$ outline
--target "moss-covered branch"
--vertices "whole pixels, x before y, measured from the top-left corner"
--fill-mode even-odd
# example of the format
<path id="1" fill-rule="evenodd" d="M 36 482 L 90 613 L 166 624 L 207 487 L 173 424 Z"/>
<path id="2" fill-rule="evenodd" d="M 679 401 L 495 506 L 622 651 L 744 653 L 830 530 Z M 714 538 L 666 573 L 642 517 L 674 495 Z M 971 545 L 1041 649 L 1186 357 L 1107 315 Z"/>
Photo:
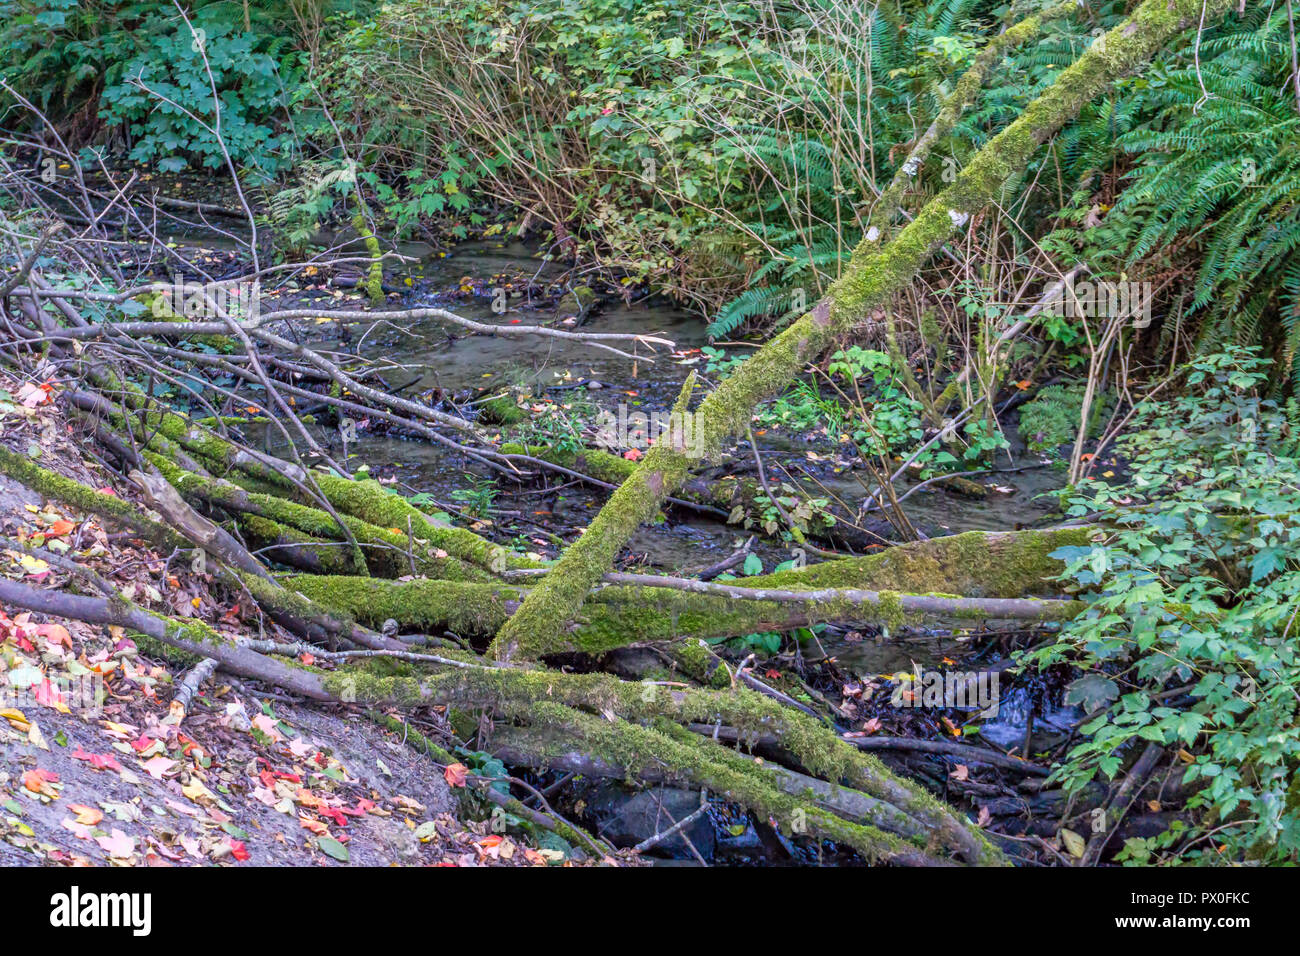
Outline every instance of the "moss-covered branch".
<path id="1" fill-rule="evenodd" d="M 938 141 L 949 134 L 967 108 L 974 103 L 992 71 L 1011 50 L 1038 35 L 1045 23 L 1065 17 L 1080 9 L 1076 0 L 1068 0 L 1026 18 L 991 38 L 953 88 L 928 128 L 914 143 L 908 157 L 901 165 L 888 186 L 882 191 L 872 210 L 871 223 L 877 229 L 870 239 L 883 244 L 888 238 L 905 194 Z"/>
<path id="2" fill-rule="evenodd" d="M 786 631 L 815 624 L 845 621 L 872 622 L 893 629 L 935 614 L 946 618 L 971 620 L 1008 619 L 1059 620 L 1073 618 L 1085 607 L 1081 602 L 996 599 L 988 601 L 931 595 L 910 595 L 892 591 L 870 592 L 873 601 L 866 602 L 853 592 L 834 592 L 840 596 L 798 604 L 772 599 L 736 600 L 734 596 L 700 594 L 669 588 L 611 586 L 602 589 L 588 601 L 551 647 L 550 654 L 578 652 L 596 654 L 632 644 L 671 641 L 684 637 L 723 638 L 764 631 Z M 405 626 L 428 630 L 446 629 L 467 638 L 488 638 L 507 622 L 527 598 L 528 590 L 507 585 L 425 580 L 397 582 L 370 578 L 302 575 L 294 578 L 291 586 L 321 604 L 375 627 L 390 618 Z"/>
<path id="3" fill-rule="evenodd" d="M 874 797 L 922 824 L 935 835 L 939 845 L 950 847 L 972 862 L 995 862 L 1000 856 L 968 823 L 916 785 L 896 778 L 873 758 L 858 751 L 814 719 L 746 689 L 718 692 L 627 682 L 602 674 L 577 674 L 510 668 L 475 668 L 420 679 L 396 676 L 379 677 L 350 670 L 327 677 L 327 686 L 361 700 L 409 705 L 436 702 L 523 715 L 530 703 L 541 700 L 598 714 L 617 714 L 631 721 L 650 722 L 662 719 L 678 724 L 719 721 L 754 735 L 774 735 L 808 772 Z M 621 760 L 609 750 L 589 751 L 591 741 L 582 737 L 582 751 L 599 753 L 621 766 L 641 766 L 641 762 Z"/>
<path id="4" fill-rule="evenodd" d="M 944 860 L 926 851 L 925 837 L 908 817 L 878 800 L 863 804 L 861 822 L 846 819 L 823 807 L 813 789 L 803 788 L 795 777 L 690 734 L 665 723 L 647 727 L 625 721 L 600 719 L 550 701 L 521 705 L 514 701 L 509 715 L 529 722 L 538 731 L 527 735 L 504 730 L 505 756 L 533 766 L 574 766 L 585 774 L 672 781 L 707 787 L 748 808 L 789 835 L 831 840 L 852 847 L 869 861 L 916 865 L 940 865 Z M 882 825 L 910 834 L 911 839 L 886 830 Z M 581 740 L 581 754 L 571 743 Z"/>

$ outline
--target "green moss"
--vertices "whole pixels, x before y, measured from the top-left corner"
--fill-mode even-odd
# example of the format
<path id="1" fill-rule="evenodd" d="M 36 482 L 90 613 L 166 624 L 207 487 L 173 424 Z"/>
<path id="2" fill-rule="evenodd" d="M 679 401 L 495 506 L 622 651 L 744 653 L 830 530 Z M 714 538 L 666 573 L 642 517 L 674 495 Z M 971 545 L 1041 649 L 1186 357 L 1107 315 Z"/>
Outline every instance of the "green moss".
<path id="1" fill-rule="evenodd" d="M 401 583 L 354 577 L 301 575 L 287 579 L 288 586 L 328 607 L 354 615 L 362 622 L 377 627 L 390 618 L 402 625 L 428 631 L 449 630 L 463 637 L 485 637 L 494 634 L 522 598 L 522 593 L 506 585 L 435 580 L 418 580 Z"/>
<path id="2" fill-rule="evenodd" d="M 169 528 L 145 516 L 139 506 L 114 496 L 94 490 L 78 482 L 36 465 L 31 459 L 0 446 L 0 471 L 17 481 L 48 498 L 61 501 L 84 512 L 96 514 L 133 530 L 160 547 L 169 548 L 190 548 L 190 543 Z"/>
<path id="3" fill-rule="evenodd" d="M 515 569 L 540 567 L 540 563 L 519 555 L 468 530 L 437 521 L 413 506 L 405 499 L 389 492 L 373 479 L 351 480 L 331 475 L 319 475 L 316 480 L 323 494 L 337 510 L 382 528 L 396 528 L 404 532 L 409 527 L 416 538 L 426 541 L 432 548 L 445 551 L 451 556 L 493 572 Z"/>
<path id="4" fill-rule="evenodd" d="M 700 639 L 687 639 L 672 645 L 666 650 L 682 673 L 703 686 L 721 689 L 730 686 L 731 678 L 729 670 L 721 664 L 720 660 Z"/>
<path id="5" fill-rule="evenodd" d="M 746 584 L 802 590 L 832 586 L 880 589 L 880 603 L 859 605 L 843 599 L 798 604 L 764 600 L 737 601 L 720 595 L 699 594 L 675 589 L 632 586 L 605 586 L 593 595 L 542 653 L 546 655 L 575 652 L 595 654 L 637 643 L 670 642 L 682 637 L 703 638 L 733 636 L 762 631 L 781 631 L 821 622 L 846 621 L 874 622 L 895 629 L 914 615 L 902 609 L 902 594 L 873 580 L 865 582 L 837 567 L 833 583 L 825 580 L 828 574 L 800 579 L 794 571 L 745 580 Z M 322 603 L 377 626 L 390 617 L 404 625 L 431 631 L 443 628 L 469 638 L 499 637 L 529 592 L 525 587 L 486 583 L 419 580 L 402 582 L 305 575 L 294 578 L 295 586 Z M 1071 617 L 1079 609 L 1071 603 L 1060 610 Z M 968 616 L 980 620 L 984 612 L 971 610 Z M 934 590 L 931 596 L 954 596 Z M 1028 586 L 1022 578 L 1017 587 L 1023 590 Z M 704 670 L 703 660 L 691 662 Z"/>
<path id="6" fill-rule="evenodd" d="M 342 507 L 335 505 L 345 526 L 362 549 L 367 569 L 380 576 L 397 577 L 414 573 L 461 581 L 492 580 L 492 575 L 448 553 L 438 554 L 444 548 L 424 537 L 424 533 L 438 530 L 431 525 L 414 525 L 415 537 L 353 517 Z M 147 457 L 182 494 L 238 513 L 255 515 L 322 540 L 338 540 L 341 536 L 338 522 L 327 512 L 272 495 L 251 492 L 224 480 L 199 476 L 180 468 L 162 456 L 146 453 Z M 487 547 L 493 546 L 466 531 L 477 542 Z M 351 486 L 362 483 L 335 479 Z M 395 516 L 379 512 L 379 518 Z M 446 542 L 449 536 L 435 536 Z"/>
<path id="7" fill-rule="evenodd" d="M 303 533 L 269 519 L 252 514 L 242 514 L 237 521 L 249 548 L 261 552 L 268 558 L 315 574 L 333 574 L 358 575 L 362 569 L 357 568 L 355 557 L 351 550 L 335 542 Z"/>
<path id="8" fill-rule="evenodd" d="M 165 661 L 171 664 L 182 667 L 190 667 L 198 663 L 202 659 L 197 655 L 177 648 L 137 631 L 127 630 L 125 635 L 133 641 L 140 652 L 152 658 Z"/>
<path id="9" fill-rule="evenodd" d="M 529 416 L 516 402 L 511 394 L 490 397 L 478 403 L 479 416 L 482 421 L 504 426 L 515 425 L 527 420 Z"/>
<path id="10" fill-rule="evenodd" d="M 825 588 L 848 588 L 898 591 L 908 593 L 958 594 L 970 597 L 1015 598 L 1058 589 L 1051 581 L 1063 571 L 1063 564 L 1049 556 L 1057 547 L 1087 545 L 1092 528 L 1007 532 L 971 532 L 900 545 L 869 556 L 842 559 L 730 582 L 737 587 L 802 590 Z"/>
<path id="11" fill-rule="evenodd" d="M 564 739 L 581 739 L 583 751 L 624 769 L 633 777 L 647 770 L 656 776 L 705 786 L 750 809 L 792 835 L 805 835 L 845 843 L 875 862 L 889 860 L 914 849 L 914 845 L 873 826 L 845 821 L 807 801 L 782 791 L 772 772 L 759 761 L 750 760 L 665 722 L 648 727 L 622 721 L 611 721 L 587 715 L 555 702 L 543 700 L 524 708 L 511 708 L 533 725 L 563 734 L 550 754 L 558 757 L 566 748 Z"/>
<path id="12" fill-rule="evenodd" d="M 899 593 L 895 591 L 884 590 L 880 592 L 878 609 L 880 613 L 880 621 L 886 628 L 895 631 L 902 627 L 905 622 L 905 614 Z"/>
<path id="13" fill-rule="evenodd" d="M 384 299 L 382 261 L 382 250 L 376 237 L 367 224 L 365 215 L 360 210 L 352 217 L 352 225 L 364 243 L 371 261 L 366 279 L 362 286 L 373 305 L 383 304 Z"/>
<path id="14" fill-rule="evenodd" d="M 731 636 L 765 630 L 787 629 L 820 619 L 832 620 L 849 613 L 860 619 L 874 619 L 874 607 L 851 610 L 826 604 L 811 610 L 765 601 L 741 601 L 668 589 L 608 587 L 584 606 L 577 621 L 565 629 L 549 653 L 581 652 L 595 654 L 634 643 L 672 641 L 683 635 L 703 637 Z M 462 583 L 432 580 L 397 581 L 304 575 L 291 578 L 292 586 L 325 606 L 338 609 L 376 627 L 390 617 L 404 625 L 430 631 L 447 629 L 463 637 L 486 638 L 498 633 L 528 593 L 525 589 L 501 584 Z"/>

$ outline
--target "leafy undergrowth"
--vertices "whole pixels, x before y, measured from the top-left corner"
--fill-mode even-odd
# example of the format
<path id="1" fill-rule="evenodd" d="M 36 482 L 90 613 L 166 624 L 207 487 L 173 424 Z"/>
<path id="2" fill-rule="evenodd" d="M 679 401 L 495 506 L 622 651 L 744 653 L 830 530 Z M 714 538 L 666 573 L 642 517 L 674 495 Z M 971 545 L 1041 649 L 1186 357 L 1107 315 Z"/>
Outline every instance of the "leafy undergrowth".
<path id="1" fill-rule="evenodd" d="M 122 629 L 44 617 L 0 606 L 0 865 L 386 865 L 546 865 L 568 860 L 561 849 L 528 846 L 494 818 L 472 821 L 449 783 L 464 786 L 464 775 L 444 769 L 358 713 L 302 706 L 267 689 L 217 676 L 205 683 L 183 716 L 172 703 L 187 666 L 148 657 Z M 244 609 L 213 594 L 209 576 L 102 527 L 94 517 L 75 513 L 0 475 L 0 535 L 63 554 L 92 569 L 140 604 L 161 613 L 199 618 L 221 631 L 251 633 L 274 624 L 243 619 Z M 83 460 L 71 431 L 40 386 L 0 380 L 0 441 L 49 469 L 128 498 L 128 485 Z M 66 585 L 66 571 L 0 544 L 0 573 L 33 584 Z"/>

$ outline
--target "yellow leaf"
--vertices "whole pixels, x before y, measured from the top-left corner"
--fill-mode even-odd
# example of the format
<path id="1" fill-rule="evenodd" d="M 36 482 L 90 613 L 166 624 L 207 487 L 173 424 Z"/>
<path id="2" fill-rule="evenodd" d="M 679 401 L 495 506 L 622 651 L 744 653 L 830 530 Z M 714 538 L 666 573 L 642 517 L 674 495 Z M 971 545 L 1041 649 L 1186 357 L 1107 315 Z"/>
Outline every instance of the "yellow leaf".
<path id="1" fill-rule="evenodd" d="M 1066 828 L 1062 828 L 1060 832 L 1060 836 L 1065 847 L 1071 855 L 1077 858 L 1081 858 L 1085 852 L 1086 844 L 1082 836 Z"/>
<path id="2" fill-rule="evenodd" d="M 192 778 L 191 783 L 181 788 L 183 795 L 192 801 L 198 803 L 215 800 L 215 796 L 196 778 Z"/>
<path id="3" fill-rule="evenodd" d="M 49 570 L 49 566 L 45 561 L 26 554 L 20 555 L 20 565 L 30 574 L 37 574 Z"/>

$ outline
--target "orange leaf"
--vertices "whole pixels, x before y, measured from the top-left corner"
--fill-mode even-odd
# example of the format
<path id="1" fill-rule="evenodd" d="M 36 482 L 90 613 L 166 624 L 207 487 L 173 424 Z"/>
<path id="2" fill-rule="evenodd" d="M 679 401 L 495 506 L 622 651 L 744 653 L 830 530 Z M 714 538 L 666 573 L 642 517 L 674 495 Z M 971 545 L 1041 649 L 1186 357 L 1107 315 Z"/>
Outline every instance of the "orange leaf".
<path id="1" fill-rule="evenodd" d="M 44 532 L 44 537 L 48 538 L 65 536 L 73 531 L 76 527 L 75 523 L 65 520 L 59 520 L 52 523 Z"/>
<path id="2" fill-rule="evenodd" d="M 315 835 L 323 835 L 328 833 L 328 829 L 327 825 L 320 821 L 304 816 L 299 817 L 301 827 L 307 829 Z"/>
<path id="3" fill-rule="evenodd" d="M 76 814 L 76 822 L 88 826 L 94 826 L 103 820 L 103 813 L 96 808 L 84 805 L 74 804 L 69 804 L 68 809 Z"/>
<path id="4" fill-rule="evenodd" d="M 22 777 L 22 783 L 25 789 L 33 793 L 40 794 L 54 795 L 54 790 L 48 785 L 59 781 L 59 775 L 55 772 L 42 769 L 36 769 L 24 773 Z"/>
<path id="5" fill-rule="evenodd" d="M 454 763 L 445 767 L 444 774 L 446 782 L 453 787 L 464 787 L 466 784 L 468 769 L 466 766 L 460 763 Z"/>
<path id="6" fill-rule="evenodd" d="M 643 453 L 638 449 L 633 448 L 625 452 L 622 457 L 627 460 L 634 462 L 641 460 Z"/>

